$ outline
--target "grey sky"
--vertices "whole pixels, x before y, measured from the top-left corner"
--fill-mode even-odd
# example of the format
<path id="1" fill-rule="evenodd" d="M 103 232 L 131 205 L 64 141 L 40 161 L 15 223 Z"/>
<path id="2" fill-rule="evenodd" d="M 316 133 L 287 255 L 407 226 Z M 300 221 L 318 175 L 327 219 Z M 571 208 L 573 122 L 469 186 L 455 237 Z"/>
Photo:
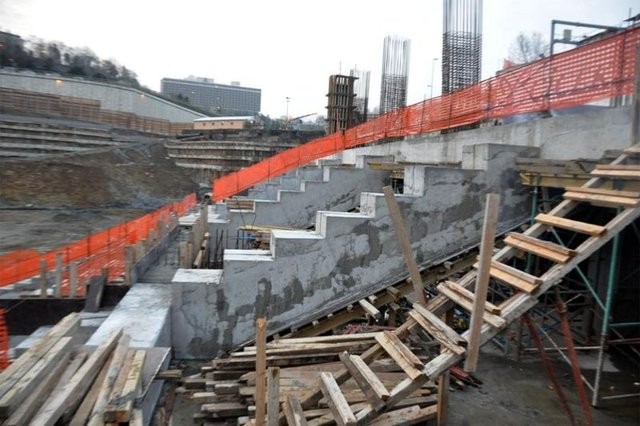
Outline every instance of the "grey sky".
<path id="1" fill-rule="evenodd" d="M 411 39 L 409 87 L 409 103 L 417 102 L 429 95 L 433 58 L 441 57 L 442 21 L 442 1 L 395 0 L 391 1 L 337 0 L 308 1 L 298 0 L 237 0 L 233 1 L 173 0 L 111 0 L 107 2 L 80 0 L 0 0 L 0 29 L 26 37 L 35 36 L 48 41 L 60 41 L 72 47 L 88 47 L 103 59 L 113 59 L 137 73 L 140 83 L 157 91 L 162 77 L 184 78 L 189 75 L 210 77 L 221 83 L 240 81 L 242 85 L 262 88 L 262 112 L 275 117 L 286 114 L 286 97 L 290 97 L 289 112 L 291 116 L 325 112 L 328 75 L 340 72 L 347 73 L 354 65 L 371 72 L 370 106 L 378 105 L 383 38 L 390 34 Z M 508 55 L 509 46 L 519 33 L 537 31 L 548 37 L 551 18 L 611 25 L 620 24 L 632 7 L 634 15 L 640 11 L 639 0 L 528 0 L 484 0 L 483 43 L 483 79 L 493 75 Z M 434 95 L 440 92 L 440 59 L 435 64 Z"/>

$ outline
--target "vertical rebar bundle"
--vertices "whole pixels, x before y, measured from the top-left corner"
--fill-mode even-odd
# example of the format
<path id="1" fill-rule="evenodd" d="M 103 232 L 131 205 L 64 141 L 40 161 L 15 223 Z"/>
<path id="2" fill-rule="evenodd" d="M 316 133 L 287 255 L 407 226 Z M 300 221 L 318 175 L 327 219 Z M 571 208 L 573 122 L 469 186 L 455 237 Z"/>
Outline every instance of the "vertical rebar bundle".
<path id="1" fill-rule="evenodd" d="M 365 122 L 367 119 L 369 96 L 370 75 L 370 71 L 359 70 L 356 68 L 350 70 L 350 76 L 355 77 L 354 88 L 355 97 L 354 100 L 354 118 L 357 123 Z"/>
<path id="2" fill-rule="evenodd" d="M 337 131 L 343 131 L 355 125 L 353 112 L 354 108 L 354 82 L 358 77 L 342 75 L 331 75 L 329 81 L 327 113 L 328 133 L 331 134 Z"/>
<path id="3" fill-rule="evenodd" d="M 444 0 L 444 7 L 442 67 L 442 94 L 449 93 L 476 83 L 480 80 L 481 70 L 482 30 L 482 0 Z"/>
<path id="4" fill-rule="evenodd" d="M 387 36 L 384 40 L 380 102 L 380 113 L 382 114 L 406 105 L 408 78 L 410 40 Z"/>

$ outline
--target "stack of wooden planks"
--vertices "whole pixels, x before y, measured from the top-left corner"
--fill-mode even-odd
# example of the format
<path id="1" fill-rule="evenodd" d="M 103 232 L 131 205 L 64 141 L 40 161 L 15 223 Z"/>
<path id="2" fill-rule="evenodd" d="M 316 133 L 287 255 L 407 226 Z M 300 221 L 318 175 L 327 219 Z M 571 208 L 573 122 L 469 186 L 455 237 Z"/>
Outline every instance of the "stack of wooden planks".
<path id="1" fill-rule="evenodd" d="M 79 328 L 80 320 L 78 313 L 73 313 L 63 319 L 4 371 L 0 375 L 0 417 L 4 425 L 53 425 L 60 422 L 75 425 L 97 425 L 122 423 L 142 424 L 142 414 L 135 406 L 141 390 L 142 369 L 146 354 L 145 350 L 134 350 L 129 348 L 130 337 L 117 329 L 100 345 L 94 349 L 79 346 L 80 342 L 74 342 L 74 336 Z"/>
<path id="2" fill-rule="evenodd" d="M 357 334 L 302 338 L 282 339 L 266 344 L 266 366 L 272 371 L 274 366 L 278 371 L 277 384 L 271 383 L 267 386 L 272 394 L 267 396 L 278 407 L 288 407 L 285 403 L 291 396 L 299 398 L 317 383 L 323 372 L 335 372 L 344 366 L 341 360 L 346 350 L 351 354 L 361 353 L 376 344 L 379 333 L 363 333 Z M 255 421 L 256 383 L 257 379 L 256 364 L 257 347 L 250 346 L 230 354 L 228 358 L 214 359 L 211 364 L 202 366 L 200 374 L 183 380 L 182 388 L 188 398 L 202 404 L 200 412 L 194 415 L 194 421 L 203 425 L 246 424 Z M 385 387 L 391 389 L 407 377 L 402 369 L 391 358 L 380 358 L 370 366 Z M 394 408 L 401 409 L 418 406 L 422 408 L 435 406 L 437 399 L 433 383 L 427 382 Z M 302 412 L 310 424 L 318 425 L 333 424 L 335 420 L 327 400 L 322 399 L 318 408 Z M 367 397 L 355 379 L 350 379 L 341 388 L 348 404 L 354 409 L 367 405 Z"/>

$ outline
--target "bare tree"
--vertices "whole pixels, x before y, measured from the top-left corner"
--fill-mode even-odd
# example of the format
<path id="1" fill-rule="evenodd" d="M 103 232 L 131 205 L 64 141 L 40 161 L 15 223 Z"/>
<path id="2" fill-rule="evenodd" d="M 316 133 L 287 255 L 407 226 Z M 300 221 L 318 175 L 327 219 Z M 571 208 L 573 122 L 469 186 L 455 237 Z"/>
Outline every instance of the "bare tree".
<path id="1" fill-rule="evenodd" d="M 534 32 L 529 34 L 520 33 L 512 43 L 509 49 L 509 60 L 516 64 L 524 64 L 545 57 L 549 55 L 549 44 L 539 32 Z"/>

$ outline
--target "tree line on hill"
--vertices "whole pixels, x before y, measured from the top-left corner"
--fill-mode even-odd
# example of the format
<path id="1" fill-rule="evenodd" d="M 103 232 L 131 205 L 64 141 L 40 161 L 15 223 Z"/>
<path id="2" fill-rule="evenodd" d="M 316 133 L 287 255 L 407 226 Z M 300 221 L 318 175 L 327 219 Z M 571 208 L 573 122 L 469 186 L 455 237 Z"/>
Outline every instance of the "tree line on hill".
<path id="1" fill-rule="evenodd" d="M 135 73 L 111 60 L 104 60 L 97 57 L 95 53 L 86 47 L 80 48 L 69 47 L 60 42 L 50 42 L 35 38 L 25 40 L 12 34 L 3 33 L 0 42 L 0 67 L 11 67 L 39 72 L 53 72 L 63 76 L 80 77 L 101 81 L 120 84 L 136 88 L 140 87 Z"/>

